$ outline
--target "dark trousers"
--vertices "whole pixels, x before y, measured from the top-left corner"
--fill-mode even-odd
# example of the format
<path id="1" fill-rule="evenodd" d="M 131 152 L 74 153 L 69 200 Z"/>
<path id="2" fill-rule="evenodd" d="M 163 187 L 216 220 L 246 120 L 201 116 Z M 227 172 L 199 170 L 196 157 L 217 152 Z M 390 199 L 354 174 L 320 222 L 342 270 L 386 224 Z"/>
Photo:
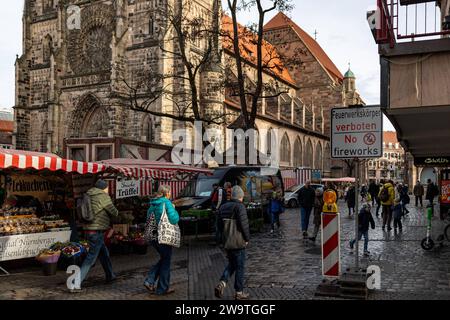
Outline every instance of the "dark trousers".
<path id="1" fill-rule="evenodd" d="M 397 226 L 399 229 L 402 229 L 402 224 L 401 219 L 400 217 L 396 217 L 395 219 L 394 217 L 394 227 L 396 230 Z"/>
<path id="2" fill-rule="evenodd" d="M 307 232 L 308 230 L 310 217 L 312 210 L 312 208 L 302 207 L 301 208 L 301 228 L 303 232 Z"/>
<path id="3" fill-rule="evenodd" d="M 382 205 L 383 226 L 384 227 L 385 227 L 387 223 L 389 229 L 390 227 L 391 229 L 392 213 L 392 206 L 390 205 Z"/>
<path id="4" fill-rule="evenodd" d="M 244 287 L 245 262 L 246 254 L 244 249 L 237 250 L 227 250 L 228 265 L 226 267 L 220 280 L 227 283 L 230 277 L 235 273 L 235 283 L 234 288 L 236 292 L 242 292 Z"/>
<path id="5" fill-rule="evenodd" d="M 158 279 L 158 284 L 156 290 L 156 294 L 161 295 L 167 292 L 169 288 L 170 280 L 170 271 L 172 252 L 172 246 L 161 244 L 153 240 L 152 245 L 156 250 L 160 256 L 160 261 L 152 267 L 148 273 L 145 283 L 150 285 L 154 285 Z"/>
<path id="6" fill-rule="evenodd" d="M 112 264 L 110 259 L 109 252 L 104 242 L 104 231 L 98 231 L 94 233 L 87 234 L 87 240 L 90 248 L 88 253 L 81 267 L 81 283 L 85 280 L 91 268 L 95 263 L 98 257 L 100 261 L 105 273 L 107 280 L 111 280 L 115 278 L 112 268 Z"/>
<path id="7" fill-rule="evenodd" d="M 381 202 L 378 198 L 376 201 L 377 202 L 376 215 L 378 218 L 380 207 L 381 209 Z"/>
<path id="8" fill-rule="evenodd" d="M 272 212 L 270 213 L 271 217 L 271 228 L 273 231 L 276 223 L 277 225 L 278 229 L 280 226 L 280 222 L 279 217 L 280 213 L 278 212 Z"/>
<path id="9" fill-rule="evenodd" d="M 423 196 L 415 196 L 415 206 L 418 206 L 419 199 L 420 201 L 420 205 L 423 206 Z"/>

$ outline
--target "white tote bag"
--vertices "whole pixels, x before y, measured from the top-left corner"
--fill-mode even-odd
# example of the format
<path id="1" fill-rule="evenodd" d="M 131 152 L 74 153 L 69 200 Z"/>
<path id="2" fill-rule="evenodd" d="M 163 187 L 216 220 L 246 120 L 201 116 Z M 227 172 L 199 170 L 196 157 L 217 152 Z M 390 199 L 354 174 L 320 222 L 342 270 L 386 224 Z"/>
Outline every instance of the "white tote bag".
<path id="1" fill-rule="evenodd" d="M 172 246 L 178 248 L 180 247 L 181 243 L 180 229 L 177 223 L 174 225 L 170 223 L 167 214 L 165 205 L 164 203 L 162 215 L 158 227 L 158 243 Z"/>

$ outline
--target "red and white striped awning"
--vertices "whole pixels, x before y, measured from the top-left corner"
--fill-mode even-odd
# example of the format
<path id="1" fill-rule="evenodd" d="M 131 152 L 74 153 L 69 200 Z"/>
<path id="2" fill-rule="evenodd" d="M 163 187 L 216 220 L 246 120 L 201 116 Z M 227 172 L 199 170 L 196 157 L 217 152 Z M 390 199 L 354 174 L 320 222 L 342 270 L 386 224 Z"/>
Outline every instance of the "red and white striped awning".
<path id="1" fill-rule="evenodd" d="M 61 170 L 67 172 L 75 172 L 80 174 L 97 173 L 104 171 L 107 167 L 105 165 L 96 163 L 90 163 L 64 159 L 53 154 L 7 149 L 0 149 L 0 169 L 26 169 L 45 170 L 56 171 Z"/>
<path id="2" fill-rule="evenodd" d="M 141 178 L 150 178 L 160 180 L 170 180 L 179 174 L 185 174 L 200 173 L 211 174 L 213 170 L 202 168 L 186 166 L 187 165 L 179 165 L 167 162 L 143 160 L 141 159 L 113 159 L 101 161 L 103 162 L 101 163 L 107 166 L 108 170 L 117 171 L 128 177 Z"/>

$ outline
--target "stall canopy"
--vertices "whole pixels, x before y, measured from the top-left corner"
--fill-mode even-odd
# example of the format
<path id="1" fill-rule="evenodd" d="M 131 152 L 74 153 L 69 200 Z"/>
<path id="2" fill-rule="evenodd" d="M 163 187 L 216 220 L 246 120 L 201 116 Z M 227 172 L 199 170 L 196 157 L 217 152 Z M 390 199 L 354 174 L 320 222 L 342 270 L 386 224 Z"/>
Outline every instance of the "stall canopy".
<path id="1" fill-rule="evenodd" d="M 128 177 L 143 178 L 148 178 L 164 180 L 169 180 L 180 174 L 197 174 L 202 173 L 207 174 L 211 174 L 212 170 L 208 169 L 175 164 L 167 162 L 153 161 L 138 159 L 112 159 L 100 162 L 105 165 L 108 171 L 114 171 L 119 172 Z"/>
<path id="2" fill-rule="evenodd" d="M 8 149 L 0 149 L 0 169 L 28 169 L 43 170 L 56 171 L 61 170 L 66 172 L 84 174 L 93 174 L 101 172 L 105 170 L 106 166 L 102 164 L 82 162 L 73 160 L 69 160 L 61 158 L 54 154 L 18 150 Z"/>
<path id="3" fill-rule="evenodd" d="M 351 177 L 344 177 L 342 178 L 324 178 L 323 177 L 322 182 L 348 182 L 353 183 L 357 180 L 355 178 Z"/>

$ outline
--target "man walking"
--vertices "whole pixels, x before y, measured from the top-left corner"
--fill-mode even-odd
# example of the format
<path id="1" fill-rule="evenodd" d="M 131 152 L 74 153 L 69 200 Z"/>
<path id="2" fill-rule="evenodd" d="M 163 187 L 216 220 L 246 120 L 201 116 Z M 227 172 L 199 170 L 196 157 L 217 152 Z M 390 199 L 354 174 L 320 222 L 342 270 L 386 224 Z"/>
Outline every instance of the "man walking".
<path id="1" fill-rule="evenodd" d="M 311 181 L 306 181 L 305 186 L 299 190 L 298 201 L 300 206 L 301 212 L 301 227 L 303 234 L 303 238 L 306 239 L 308 238 L 308 229 L 311 212 L 314 206 L 315 198 L 315 192 L 311 185 Z"/>
<path id="2" fill-rule="evenodd" d="M 81 267 L 81 283 L 85 280 L 90 269 L 96 261 L 98 257 L 105 272 L 107 282 L 113 282 L 116 278 L 112 270 L 112 266 L 108 250 L 104 242 L 104 232 L 110 227 L 110 216 L 118 216 L 118 211 L 114 206 L 110 197 L 108 194 L 108 186 L 106 181 L 102 180 L 98 180 L 93 188 L 89 189 L 87 192 L 90 198 L 92 211 L 94 218 L 90 223 L 84 226 L 84 228 L 90 248 L 88 254 Z"/>
<path id="3" fill-rule="evenodd" d="M 246 250 L 250 237 L 250 233 L 247 212 L 245 206 L 243 205 L 244 193 L 240 186 L 233 186 L 231 194 L 231 201 L 228 202 L 222 205 L 219 210 L 219 229 L 223 236 L 223 240 L 226 241 L 229 234 L 224 234 L 224 219 L 231 219 L 236 220 L 236 224 L 237 228 L 236 232 L 239 233 L 236 237 L 242 237 L 246 243 L 240 248 L 226 250 L 228 260 L 228 264 L 224 271 L 219 283 L 215 289 L 215 295 L 217 298 L 221 298 L 227 285 L 229 277 L 235 274 L 235 283 L 234 287 L 236 300 L 244 300 L 249 299 L 249 294 L 243 292 L 244 284 L 245 263 L 246 255 Z"/>
<path id="4" fill-rule="evenodd" d="M 388 231 L 392 230 L 391 226 L 392 214 L 392 207 L 394 203 L 395 196 L 395 192 L 393 182 L 392 180 L 389 180 L 388 183 L 384 184 L 380 191 L 379 195 L 378 195 L 381 201 L 382 206 L 382 210 L 383 224 L 382 229 L 384 232 L 386 224 L 388 225 Z"/>
<path id="5" fill-rule="evenodd" d="M 420 199 L 420 203 L 421 207 L 423 207 L 423 203 L 422 201 L 424 193 L 424 189 L 423 184 L 422 186 L 420 182 L 419 179 L 413 189 L 413 191 L 415 198 L 415 205 L 417 208 L 418 204 L 418 203 Z"/>
<path id="6" fill-rule="evenodd" d="M 432 207 L 433 217 L 434 215 L 434 199 L 438 194 L 439 196 L 439 190 L 432 180 L 430 179 L 427 180 L 426 201 L 427 200 L 429 201 L 429 205 L 433 206 Z"/>
<path id="7" fill-rule="evenodd" d="M 368 189 L 370 196 L 371 194 L 372 202 L 372 207 L 374 206 L 376 199 L 376 198 L 378 195 L 380 188 L 375 182 L 376 181 L 372 180 L 369 186 L 369 189 Z"/>

